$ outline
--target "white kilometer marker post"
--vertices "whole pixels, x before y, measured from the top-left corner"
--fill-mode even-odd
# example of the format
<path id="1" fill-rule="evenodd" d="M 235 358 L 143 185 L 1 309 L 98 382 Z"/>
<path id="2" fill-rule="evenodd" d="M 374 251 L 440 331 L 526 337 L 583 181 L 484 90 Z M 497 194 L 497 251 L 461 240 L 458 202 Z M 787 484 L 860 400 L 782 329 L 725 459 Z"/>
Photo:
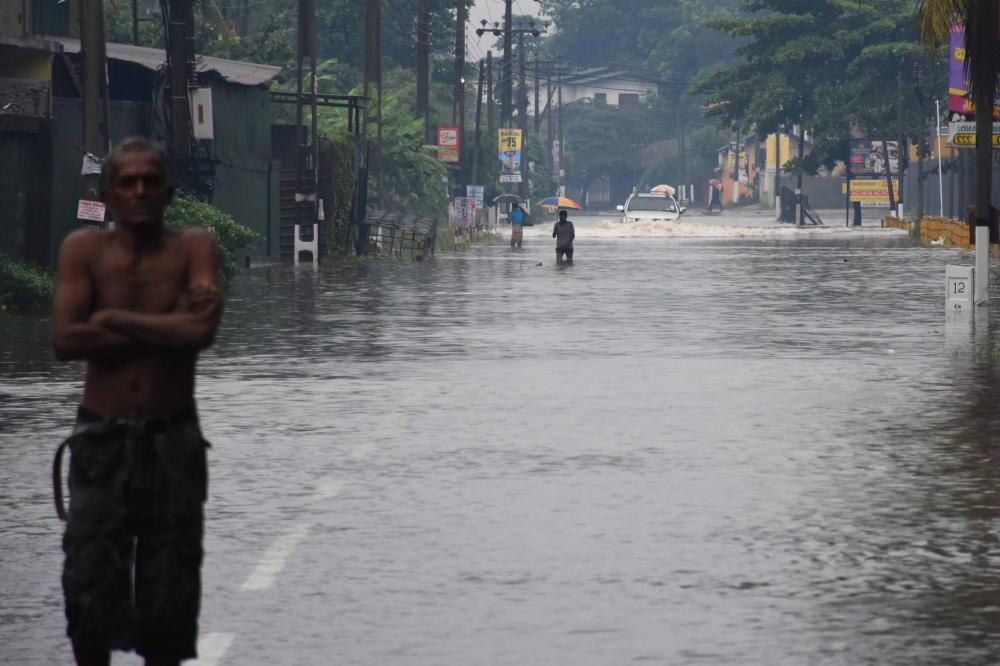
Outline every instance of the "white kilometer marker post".
<path id="1" fill-rule="evenodd" d="M 946 313 L 951 314 L 959 314 L 971 312 L 974 304 L 973 297 L 974 269 L 966 266 L 948 265 L 946 269 Z"/>
<path id="2" fill-rule="evenodd" d="M 975 285 L 974 296 L 976 305 L 988 305 L 989 301 L 989 255 L 990 251 L 989 234 L 989 226 L 975 226 Z"/>

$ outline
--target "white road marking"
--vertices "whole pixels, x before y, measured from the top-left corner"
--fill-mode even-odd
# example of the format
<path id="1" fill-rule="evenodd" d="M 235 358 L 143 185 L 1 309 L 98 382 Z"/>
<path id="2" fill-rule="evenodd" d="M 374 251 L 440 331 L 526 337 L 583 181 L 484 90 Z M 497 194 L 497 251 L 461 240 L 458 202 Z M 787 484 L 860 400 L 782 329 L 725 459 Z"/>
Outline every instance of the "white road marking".
<path id="1" fill-rule="evenodd" d="M 276 539 L 265 553 L 254 571 L 243 584 L 241 589 L 245 591 L 261 591 L 270 587 L 283 569 L 288 558 L 297 546 L 307 535 L 313 525 L 302 523 L 294 526 L 292 530 Z"/>
<path id="2" fill-rule="evenodd" d="M 216 666 L 223 657 L 231 644 L 235 638 L 235 634 L 223 633 L 208 633 L 201 636 L 198 641 L 198 650 L 199 658 L 191 663 L 196 666 Z"/>
<path id="3" fill-rule="evenodd" d="M 348 453 L 348 457 L 352 459 L 357 459 L 365 457 L 371 454 L 375 449 L 374 443 L 366 442 L 355 447 Z"/>
<path id="4" fill-rule="evenodd" d="M 331 499 L 338 496 L 342 492 L 344 484 L 342 478 L 337 475 L 330 475 L 321 480 L 317 485 L 314 495 L 314 499 L 318 501 Z"/>

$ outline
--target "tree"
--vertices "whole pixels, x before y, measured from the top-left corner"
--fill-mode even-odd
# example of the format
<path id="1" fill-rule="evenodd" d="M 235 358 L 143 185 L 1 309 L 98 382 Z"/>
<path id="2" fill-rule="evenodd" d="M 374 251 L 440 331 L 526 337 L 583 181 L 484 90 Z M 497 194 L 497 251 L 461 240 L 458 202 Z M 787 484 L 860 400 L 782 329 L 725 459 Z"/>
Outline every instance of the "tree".
<path id="1" fill-rule="evenodd" d="M 971 91 L 976 107 L 976 145 L 975 226 L 989 226 L 992 206 L 991 195 L 992 173 L 992 128 L 998 73 L 1000 69 L 1000 34 L 998 30 L 998 4 L 996 0 L 921 0 L 919 11 L 921 40 L 935 51 L 948 40 L 952 26 L 965 25 L 966 64 L 970 77 Z"/>
<path id="2" fill-rule="evenodd" d="M 598 105 L 586 100 L 568 105 L 564 108 L 566 170 L 569 184 L 581 188 L 585 193 L 595 179 L 602 176 L 619 175 L 626 176 L 634 183 L 638 178 L 636 154 L 644 147 L 668 133 L 666 122 L 669 116 L 663 112 L 664 100 L 654 97 L 640 105 L 619 107 Z"/>
<path id="3" fill-rule="evenodd" d="M 708 113 L 726 124 L 750 125 L 764 135 L 795 123 L 812 132 L 813 150 L 808 157 L 802 154 L 791 165 L 800 175 L 848 158 L 848 142 L 854 129 L 883 138 L 925 133 L 926 103 L 913 77 L 918 68 L 928 71 L 933 66 L 916 46 L 914 5 L 908 0 L 871 0 L 860 4 L 851 0 L 820 0 L 809 4 L 787 0 L 753 0 L 747 6 L 754 13 L 746 20 L 721 19 L 710 25 L 741 41 L 735 52 L 740 61 L 736 66 L 716 71 L 700 79 L 695 88 L 710 93 Z"/>

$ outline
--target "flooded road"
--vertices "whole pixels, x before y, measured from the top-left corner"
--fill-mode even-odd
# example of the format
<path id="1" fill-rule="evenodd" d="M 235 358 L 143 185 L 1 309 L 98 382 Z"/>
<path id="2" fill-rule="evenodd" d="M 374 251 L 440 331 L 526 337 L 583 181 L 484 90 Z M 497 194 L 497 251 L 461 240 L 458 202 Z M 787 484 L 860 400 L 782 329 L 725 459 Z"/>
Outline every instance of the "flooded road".
<path id="1" fill-rule="evenodd" d="M 997 472 L 998 318 L 945 326 L 944 266 L 973 263 L 966 251 L 914 246 L 901 232 L 873 228 L 796 230 L 749 214 L 631 227 L 600 218 L 577 218 L 576 264 L 556 266 L 549 224 L 527 230 L 521 252 L 497 244 L 418 263 L 352 261 L 314 271 L 274 268 L 237 279 L 216 346 L 202 358 L 198 397 L 211 460 L 200 664 L 513 665 L 730 664 L 990 664 L 1000 656 L 1000 482 Z M 61 526 L 51 504 L 50 462 L 81 393 L 81 369 L 51 361 L 47 323 L 2 316 L 0 333 L 0 663 L 69 664 L 59 584 Z"/>

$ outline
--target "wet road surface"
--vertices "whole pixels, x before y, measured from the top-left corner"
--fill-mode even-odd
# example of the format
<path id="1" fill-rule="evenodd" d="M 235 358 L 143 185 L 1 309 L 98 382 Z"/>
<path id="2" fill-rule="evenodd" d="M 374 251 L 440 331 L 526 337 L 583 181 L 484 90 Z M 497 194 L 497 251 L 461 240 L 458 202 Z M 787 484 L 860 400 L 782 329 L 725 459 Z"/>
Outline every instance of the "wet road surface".
<path id="1" fill-rule="evenodd" d="M 419 263 L 350 261 L 318 270 L 277 268 L 242 277 L 233 285 L 217 346 L 203 356 L 198 394 L 204 432 L 212 443 L 201 632 L 201 664 L 991 664 L 1000 659 L 1000 523 L 996 408 L 998 336 L 986 317 L 945 325 L 944 265 L 973 263 L 969 252 L 915 246 L 899 232 L 875 228 L 796 230 L 759 215 L 729 215 L 639 226 L 578 217 L 575 265 L 556 266 L 549 224 L 526 230 L 523 251 L 496 244 Z M 50 360 L 47 322 L 2 316 L 0 327 L 0 663 L 69 664 L 59 584 L 61 526 L 51 504 L 50 462 L 81 394 L 81 367 Z M 139 663 L 134 656 L 116 656 L 115 664 Z"/>

